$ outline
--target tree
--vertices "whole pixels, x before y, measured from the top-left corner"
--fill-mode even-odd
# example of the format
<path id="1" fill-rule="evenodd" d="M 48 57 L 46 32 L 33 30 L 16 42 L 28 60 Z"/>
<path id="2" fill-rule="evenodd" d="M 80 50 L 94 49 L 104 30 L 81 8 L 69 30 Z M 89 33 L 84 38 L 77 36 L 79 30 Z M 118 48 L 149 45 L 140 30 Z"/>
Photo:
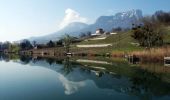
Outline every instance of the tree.
<path id="1" fill-rule="evenodd" d="M 160 23 L 167 24 L 169 25 L 170 23 L 170 12 L 159 11 L 155 12 L 155 14 L 151 17 L 154 19 L 159 21 Z"/>
<path id="2" fill-rule="evenodd" d="M 30 41 L 26 39 L 24 40 L 20 43 L 20 46 L 21 50 L 26 50 L 34 48 L 33 47 Z"/>
<path id="3" fill-rule="evenodd" d="M 3 47 L 3 43 L 1 42 L 0 42 L 0 50 L 1 52 L 3 50 L 2 45 Z"/>
<path id="4" fill-rule="evenodd" d="M 69 53 L 70 50 L 70 46 L 73 40 L 73 37 L 69 36 L 71 35 L 66 34 L 63 39 L 63 43 L 67 54 L 68 53 Z"/>
<path id="5" fill-rule="evenodd" d="M 3 43 L 2 43 L 1 47 L 3 51 L 4 50 L 6 49 L 6 50 L 10 49 L 10 47 L 11 43 L 8 41 L 7 41 Z"/>
<path id="6" fill-rule="evenodd" d="M 57 46 L 63 46 L 63 42 L 61 38 L 60 41 L 59 39 L 56 43 Z"/>
<path id="7" fill-rule="evenodd" d="M 162 26 L 158 21 L 154 20 L 150 17 L 145 17 L 144 19 L 143 17 L 142 23 L 143 21 L 143 25 L 133 25 L 132 32 L 132 37 L 138 41 L 140 45 L 146 47 L 159 46 L 163 45 L 163 36 L 164 34 L 162 30 Z"/>
<path id="8" fill-rule="evenodd" d="M 18 53 L 18 52 L 20 48 L 19 49 L 19 44 L 15 43 L 11 43 L 7 41 L 7 42 L 2 43 L 1 41 L 0 46 L 0 51 L 5 51 L 6 49 L 8 53 Z"/>
<path id="9" fill-rule="evenodd" d="M 36 47 L 37 46 L 37 42 L 35 41 L 33 41 L 33 47 Z"/>
<path id="10" fill-rule="evenodd" d="M 10 47 L 9 51 L 13 53 L 18 53 L 20 49 L 19 45 L 20 44 L 14 43 L 10 45 Z"/>
<path id="11" fill-rule="evenodd" d="M 55 44 L 51 39 L 47 44 L 48 47 L 55 47 Z"/>

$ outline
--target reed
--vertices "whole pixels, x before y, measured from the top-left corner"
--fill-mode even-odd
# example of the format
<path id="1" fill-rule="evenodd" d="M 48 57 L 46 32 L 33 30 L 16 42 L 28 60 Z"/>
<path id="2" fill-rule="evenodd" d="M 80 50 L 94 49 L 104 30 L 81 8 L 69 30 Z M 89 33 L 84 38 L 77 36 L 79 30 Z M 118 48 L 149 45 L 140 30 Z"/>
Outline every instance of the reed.
<path id="1" fill-rule="evenodd" d="M 142 51 L 136 51 L 129 53 L 132 55 L 134 55 L 142 59 L 142 61 L 149 62 L 147 61 L 156 62 L 161 62 L 165 59 L 163 58 L 166 57 L 170 56 L 170 47 L 162 47 L 160 48 L 156 48 L 146 49 Z"/>
<path id="2" fill-rule="evenodd" d="M 125 52 L 123 51 L 113 51 L 111 55 L 113 57 L 124 57 L 125 56 Z"/>

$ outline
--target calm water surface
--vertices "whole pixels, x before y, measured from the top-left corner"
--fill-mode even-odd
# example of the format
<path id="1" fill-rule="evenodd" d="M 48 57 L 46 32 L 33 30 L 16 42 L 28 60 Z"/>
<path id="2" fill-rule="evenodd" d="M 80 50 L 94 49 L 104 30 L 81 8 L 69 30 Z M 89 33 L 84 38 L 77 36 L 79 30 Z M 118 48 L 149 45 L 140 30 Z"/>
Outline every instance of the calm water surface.
<path id="1" fill-rule="evenodd" d="M 148 65 L 142 65 L 145 67 L 140 67 L 136 65 L 129 64 L 126 60 L 112 60 L 107 61 L 92 59 L 73 59 L 69 58 L 63 59 L 41 58 L 23 57 L 14 57 L 12 61 L 10 57 L 1 57 L 0 64 L 0 100 L 170 100 L 170 68 L 162 66 Z M 148 70 L 146 66 L 150 66 Z"/>

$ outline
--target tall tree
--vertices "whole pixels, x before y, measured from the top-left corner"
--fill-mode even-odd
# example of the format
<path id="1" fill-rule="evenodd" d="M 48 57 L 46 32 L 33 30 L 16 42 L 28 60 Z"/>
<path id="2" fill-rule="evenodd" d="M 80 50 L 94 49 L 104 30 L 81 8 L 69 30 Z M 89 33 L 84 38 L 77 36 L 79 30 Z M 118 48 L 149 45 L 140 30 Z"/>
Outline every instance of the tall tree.
<path id="1" fill-rule="evenodd" d="M 63 39 L 64 46 L 67 54 L 68 53 L 69 53 L 70 50 L 70 46 L 73 40 L 73 37 L 69 36 L 71 35 L 66 34 Z"/>

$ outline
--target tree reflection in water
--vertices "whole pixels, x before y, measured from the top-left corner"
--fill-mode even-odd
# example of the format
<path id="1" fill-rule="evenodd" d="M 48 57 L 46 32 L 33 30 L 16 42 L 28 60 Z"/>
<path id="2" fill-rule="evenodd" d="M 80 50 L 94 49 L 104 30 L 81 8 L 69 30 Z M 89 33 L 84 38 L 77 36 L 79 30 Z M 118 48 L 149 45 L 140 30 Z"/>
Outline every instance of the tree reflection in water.
<path id="1" fill-rule="evenodd" d="M 70 58 L 68 57 L 66 57 L 63 62 L 63 66 L 62 70 L 65 75 L 68 75 L 71 71 L 72 73 L 73 69 L 72 66 L 73 68 L 71 61 L 70 63 Z"/>
<path id="2" fill-rule="evenodd" d="M 55 61 L 55 59 L 51 58 L 46 58 L 46 62 L 50 64 L 48 65 L 52 65 Z"/>
<path id="3" fill-rule="evenodd" d="M 0 53 L 0 60 L 5 60 L 3 61 L 9 62 L 11 60 L 18 60 L 20 58 L 19 55 L 11 54 L 10 55 L 8 54 Z"/>
<path id="4" fill-rule="evenodd" d="M 133 77 L 130 78 L 130 80 L 132 83 L 131 89 L 130 93 L 132 93 L 136 95 L 142 95 L 142 97 L 143 97 L 152 98 L 147 96 L 152 96 L 154 94 L 155 96 L 159 96 L 170 95 L 170 83 L 164 82 L 162 79 L 162 74 L 153 73 L 149 72 L 146 70 L 136 70 L 135 74 L 131 76 Z"/>
<path id="5" fill-rule="evenodd" d="M 70 63 L 70 59 L 71 58 L 67 57 L 63 59 L 58 59 L 50 58 L 36 57 L 36 59 L 33 59 L 33 62 L 36 63 L 36 61 L 40 61 L 44 60 L 51 66 L 53 64 L 59 64 L 63 65 L 62 69 L 61 69 L 63 73 L 63 74 L 67 75 L 71 72 L 73 71 L 73 67 L 72 69 L 73 65 L 71 61 Z"/>
<path id="6" fill-rule="evenodd" d="M 50 58 L 36 57 L 24 56 L 20 56 L 20 61 L 25 64 L 32 63 L 36 65 L 41 63 L 37 63 L 38 61 L 42 61 L 41 64 L 47 63 L 49 64 L 44 67 L 51 68 L 48 66 L 54 67 L 58 70 L 52 69 L 54 70 L 58 73 L 65 74 L 63 75 L 67 75 L 69 74 L 72 79 L 68 80 L 72 83 L 76 82 L 80 82 L 89 79 L 87 80 L 92 80 L 99 89 L 107 89 L 112 90 L 130 95 L 136 96 L 140 98 L 142 100 L 149 100 L 153 99 L 153 95 L 155 97 L 161 97 L 170 95 L 170 83 L 165 79 L 170 79 L 170 74 L 169 74 L 165 77 L 165 73 L 161 73 L 151 72 L 147 70 L 137 68 L 137 66 L 133 67 L 123 62 L 122 63 L 114 62 L 116 64 L 112 65 L 107 65 L 105 66 L 100 64 L 95 66 L 99 67 L 100 65 L 106 69 L 104 70 L 99 70 L 95 69 L 94 64 L 90 66 L 84 66 L 88 64 L 86 64 L 76 63 L 71 60 L 71 58 L 67 57 L 64 59 L 56 59 Z M 16 57 L 2 56 L 1 54 L 1 60 L 9 60 Z M 57 65 L 61 65 L 62 66 L 57 66 Z M 94 73 L 96 74 L 91 74 Z"/>
<path id="7" fill-rule="evenodd" d="M 31 60 L 32 62 L 32 57 L 31 56 L 21 55 L 20 57 L 20 61 L 24 63 L 22 64 L 28 64 Z"/>

